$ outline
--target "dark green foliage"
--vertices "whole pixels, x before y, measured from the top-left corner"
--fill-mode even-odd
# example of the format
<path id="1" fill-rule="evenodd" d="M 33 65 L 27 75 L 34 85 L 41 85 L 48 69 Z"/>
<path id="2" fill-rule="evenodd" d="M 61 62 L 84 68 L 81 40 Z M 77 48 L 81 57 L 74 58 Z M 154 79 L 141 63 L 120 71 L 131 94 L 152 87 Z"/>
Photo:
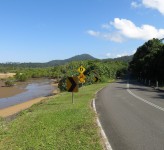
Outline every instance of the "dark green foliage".
<path id="1" fill-rule="evenodd" d="M 148 41 L 138 48 L 136 53 L 134 55 L 133 59 L 130 63 L 129 69 L 131 70 L 133 74 L 134 74 L 138 77 L 140 77 L 154 81 L 157 80 L 164 80 L 164 45 L 160 40 L 156 39 L 153 39 Z"/>
<path id="2" fill-rule="evenodd" d="M 131 61 L 132 61 L 133 55 L 129 55 L 131 56 L 124 56 L 116 58 L 103 59 L 105 60 L 102 61 L 118 61 L 127 62 L 127 63 Z"/>
<path id="3" fill-rule="evenodd" d="M 98 79 L 98 82 L 106 82 L 110 79 L 115 79 L 118 75 L 119 77 L 121 76 L 126 73 L 126 72 L 128 65 L 127 63 L 121 62 L 115 62 L 111 61 L 105 62 L 98 60 L 89 60 L 91 61 L 73 62 L 72 62 L 62 66 L 60 66 L 61 73 L 64 74 L 59 83 L 59 86 L 58 86 L 61 91 L 65 91 L 66 89 L 66 80 L 67 76 L 78 76 L 79 74 L 77 71 L 77 70 L 81 65 L 86 69 L 84 73 L 84 74 L 86 77 L 85 81 L 87 81 L 82 85 L 87 85 L 94 84 L 95 82 L 95 77 L 99 78 Z"/>
<path id="4" fill-rule="evenodd" d="M 24 73 L 17 73 L 15 76 L 16 80 L 19 81 L 23 82 L 27 80 L 28 79 L 28 75 Z"/>
<path id="5" fill-rule="evenodd" d="M 5 86 L 9 87 L 14 86 L 15 82 L 15 80 L 11 78 L 10 80 L 10 78 L 5 81 Z"/>
<path id="6" fill-rule="evenodd" d="M 59 90 L 60 88 L 60 91 L 66 91 L 66 83 L 67 77 L 64 77 L 59 81 L 58 86 Z"/>

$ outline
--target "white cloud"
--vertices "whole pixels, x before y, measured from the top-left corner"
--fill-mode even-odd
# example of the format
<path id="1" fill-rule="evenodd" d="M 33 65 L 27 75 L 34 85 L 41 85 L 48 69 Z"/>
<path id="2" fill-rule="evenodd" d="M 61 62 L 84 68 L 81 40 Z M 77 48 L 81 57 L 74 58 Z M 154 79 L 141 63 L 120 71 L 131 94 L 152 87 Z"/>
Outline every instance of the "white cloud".
<path id="1" fill-rule="evenodd" d="M 125 56 L 132 55 L 127 53 L 128 52 L 124 52 L 122 53 L 114 53 L 110 54 L 112 53 L 108 53 L 107 52 L 106 57 L 111 58 L 115 58 Z"/>
<path id="2" fill-rule="evenodd" d="M 92 36 L 99 36 L 100 34 L 100 33 L 92 30 L 88 30 L 87 33 Z"/>
<path id="3" fill-rule="evenodd" d="M 140 7 L 142 5 L 134 1 L 131 2 L 131 7 L 136 8 Z"/>
<path id="4" fill-rule="evenodd" d="M 131 39 L 148 40 L 154 38 L 158 38 L 160 39 L 164 37 L 164 29 L 158 29 L 152 25 L 144 24 L 140 26 L 136 26 L 132 21 L 125 19 L 115 18 L 114 21 L 107 24 L 106 23 L 104 27 L 114 27 L 114 30 L 110 32 L 109 30 L 106 30 L 106 32 L 95 31 L 93 30 L 88 30 L 87 33 L 92 36 L 100 38 L 111 41 L 117 42 L 121 42 L 126 41 L 124 40 L 128 38 Z"/>
<path id="5" fill-rule="evenodd" d="M 107 53 L 106 56 L 109 57 L 111 56 L 111 53 Z"/>
<path id="6" fill-rule="evenodd" d="M 118 57 L 127 56 L 129 54 L 125 53 L 123 53 L 115 55 Z"/>
<path id="7" fill-rule="evenodd" d="M 123 19 L 115 18 L 113 23 L 112 21 L 111 23 L 120 33 L 122 35 L 125 37 L 129 38 L 136 39 L 148 40 L 154 38 L 160 38 L 164 37 L 164 29 L 157 29 L 153 26 L 149 25 L 146 24 L 141 26 L 142 27 L 137 27 L 132 21 L 125 19 Z"/>
<path id="8" fill-rule="evenodd" d="M 106 53 L 105 57 L 106 56 L 108 58 L 116 58 L 117 56 L 117 54 L 113 53 Z"/>
<path id="9" fill-rule="evenodd" d="M 123 40 L 122 36 L 118 33 L 102 33 L 101 37 L 102 35 L 102 39 L 103 38 L 110 41 L 119 42 L 119 43 L 123 42 Z"/>
<path id="10" fill-rule="evenodd" d="M 111 26 L 108 24 L 103 24 L 102 27 L 104 29 L 110 29 Z"/>
<path id="11" fill-rule="evenodd" d="M 123 38 L 119 35 L 121 34 L 113 33 L 103 32 L 105 33 L 91 30 L 88 30 L 87 33 L 92 36 L 101 38 L 107 40 L 117 42 L 122 42 L 123 40 Z"/>
<path id="12" fill-rule="evenodd" d="M 136 53 L 136 50 L 134 50 L 133 49 L 132 54 Z"/>
<path id="13" fill-rule="evenodd" d="M 142 4 L 146 7 L 158 10 L 160 13 L 164 15 L 164 1 L 162 0 L 142 0 Z"/>
<path id="14" fill-rule="evenodd" d="M 164 14 L 164 1 L 162 0 L 140 0 L 143 2 L 139 3 L 135 1 L 132 1 L 131 3 L 131 7 L 136 8 L 141 7 L 139 6 L 144 6 L 144 7 L 158 10 L 163 16 Z"/>

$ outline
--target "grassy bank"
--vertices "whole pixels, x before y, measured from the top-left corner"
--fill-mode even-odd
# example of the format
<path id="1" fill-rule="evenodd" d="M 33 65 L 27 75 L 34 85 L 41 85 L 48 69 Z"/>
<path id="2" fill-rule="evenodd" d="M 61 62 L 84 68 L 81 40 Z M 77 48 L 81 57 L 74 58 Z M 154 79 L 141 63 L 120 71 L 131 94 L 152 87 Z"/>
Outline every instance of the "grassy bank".
<path id="1" fill-rule="evenodd" d="M 16 119 L 10 122 L 0 121 L 0 149 L 3 150 L 65 150 L 99 150 L 103 149 L 97 127 L 95 119 L 95 115 L 90 105 L 96 91 L 107 85 L 108 84 L 96 84 L 81 88 L 79 92 L 74 94 L 74 104 L 72 104 L 71 97 L 71 93 L 66 92 L 50 98 L 40 103 L 33 106 L 27 110 L 23 111 Z"/>

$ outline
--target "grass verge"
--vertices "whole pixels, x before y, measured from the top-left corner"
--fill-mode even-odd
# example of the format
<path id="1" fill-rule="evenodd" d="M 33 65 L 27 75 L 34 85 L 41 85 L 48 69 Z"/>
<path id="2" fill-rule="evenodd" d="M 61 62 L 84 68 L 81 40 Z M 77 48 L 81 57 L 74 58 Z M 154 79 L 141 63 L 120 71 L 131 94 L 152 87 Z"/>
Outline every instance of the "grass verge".
<path id="1" fill-rule="evenodd" d="M 96 123 L 95 119 L 95 115 L 93 111 L 90 106 L 91 101 L 97 91 L 108 84 L 106 83 L 102 84 L 96 84 L 80 88 L 79 92 L 74 94 L 74 104 L 72 104 L 72 97 L 71 93 L 66 92 L 58 94 L 58 95 L 47 99 L 42 102 L 34 105 L 30 108 L 26 110 L 21 112 L 17 118 L 9 122 L 5 122 L 2 118 L 0 121 L 0 150 L 102 150 L 103 148 Z"/>

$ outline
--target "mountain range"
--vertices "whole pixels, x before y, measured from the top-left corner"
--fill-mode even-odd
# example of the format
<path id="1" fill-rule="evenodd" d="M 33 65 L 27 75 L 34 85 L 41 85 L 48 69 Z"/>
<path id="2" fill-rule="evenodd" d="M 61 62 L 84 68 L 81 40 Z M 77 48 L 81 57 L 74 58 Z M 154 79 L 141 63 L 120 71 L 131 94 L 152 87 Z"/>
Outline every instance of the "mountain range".
<path id="1" fill-rule="evenodd" d="M 129 56 L 117 57 L 119 58 L 100 59 L 94 58 L 94 57 L 88 54 L 80 54 L 82 55 L 77 55 L 67 59 L 61 60 L 54 60 L 44 63 L 30 63 L 32 62 L 28 63 L 11 63 L 13 62 L 9 63 L 0 63 L 0 66 L 11 66 L 15 65 L 13 66 L 28 67 L 34 67 L 32 68 L 39 67 L 50 67 L 60 65 L 64 65 L 62 64 L 68 63 L 72 61 L 76 61 L 91 60 L 109 61 L 117 61 L 130 62 L 132 59 L 133 55 Z"/>
<path id="2" fill-rule="evenodd" d="M 77 55 L 73 57 L 63 60 L 53 60 L 46 63 L 50 66 L 59 65 L 59 64 L 61 65 L 72 61 L 76 61 L 91 60 L 95 60 L 110 61 L 117 61 L 130 62 L 132 59 L 133 55 L 128 56 L 124 56 L 116 58 L 101 59 L 96 58 L 88 54 L 80 54 L 82 55 Z"/>

